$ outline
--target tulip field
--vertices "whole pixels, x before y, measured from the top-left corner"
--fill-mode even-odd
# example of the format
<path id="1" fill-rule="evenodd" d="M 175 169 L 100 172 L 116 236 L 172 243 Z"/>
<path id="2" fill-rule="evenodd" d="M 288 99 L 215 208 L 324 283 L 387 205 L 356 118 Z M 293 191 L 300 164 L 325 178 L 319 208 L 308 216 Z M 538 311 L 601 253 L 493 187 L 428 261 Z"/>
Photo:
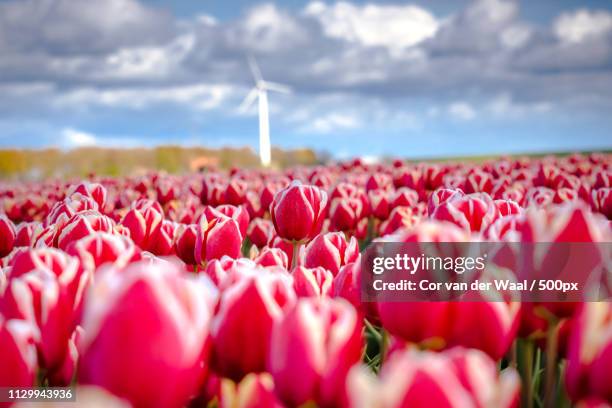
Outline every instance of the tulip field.
<path id="1" fill-rule="evenodd" d="M 145 407 L 476 407 L 612 407 L 612 302 L 526 303 L 508 301 L 450 302 L 367 302 L 362 299 L 363 253 L 371 242 L 612 242 L 612 154 L 596 153 L 534 158 L 496 158 L 481 163 L 441 162 L 367 164 L 359 160 L 327 165 L 282 169 L 238 169 L 176 175 L 152 172 L 144 176 L 27 182 L 0 181 L 0 387 L 37 388 L 70 387 L 77 399 L 62 406 Z M 0 406 L 25 404 L 17 398 Z"/>

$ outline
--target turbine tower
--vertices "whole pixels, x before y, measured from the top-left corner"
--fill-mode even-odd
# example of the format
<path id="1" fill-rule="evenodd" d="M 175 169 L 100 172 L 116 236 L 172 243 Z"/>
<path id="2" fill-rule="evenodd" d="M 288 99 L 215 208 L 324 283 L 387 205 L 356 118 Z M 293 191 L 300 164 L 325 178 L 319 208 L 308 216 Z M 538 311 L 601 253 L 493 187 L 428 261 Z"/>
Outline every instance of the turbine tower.
<path id="1" fill-rule="evenodd" d="M 246 111 L 254 102 L 255 98 L 258 98 L 259 129 L 259 153 L 262 166 L 266 167 L 270 165 L 271 161 L 270 127 L 269 122 L 268 91 L 274 91 L 289 94 L 292 90 L 287 86 L 277 83 L 264 80 L 260 70 L 254 58 L 251 55 L 248 59 L 249 66 L 255 82 L 255 86 L 246 96 L 239 108 L 242 112 Z"/>

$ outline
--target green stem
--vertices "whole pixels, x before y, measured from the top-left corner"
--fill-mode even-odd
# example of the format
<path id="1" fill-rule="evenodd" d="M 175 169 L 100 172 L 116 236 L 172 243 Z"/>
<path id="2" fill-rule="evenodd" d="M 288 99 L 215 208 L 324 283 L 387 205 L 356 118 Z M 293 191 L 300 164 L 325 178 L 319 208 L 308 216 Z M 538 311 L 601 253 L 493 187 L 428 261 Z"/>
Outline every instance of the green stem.
<path id="1" fill-rule="evenodd" d="M 293 241 L 292 244 L 293 248 L 292 259 L 291 271 L 292 270 L 298 265 L 298 260 L 299 252 L 300 242 L 297 241 Z"/>
<path id="2" fill-rule="evenodd" d="M 380 365 L 382 366 L 385 360 L 386 353 L 388 348 L 388 332 L 383 328 L 381 328 L 381 336 L 380 357 Z"/>
<path id="3" fill-rule="evenodd" d="M 532 340 L 521 340 L 521 363 L 519 367 L 522 375 L 521 376 L 523 383 L 523 391 L 522 395 L 523 399 L 521 406 L 528 408 L 533 408 L 533 371 L 534 349 L 534 344 Z"/>
<path id="4" fill-rule="evenodd" d="M 555 390 L 558 344 L 558 333 L 560 325 L 558 321 L 551 319 L 547 333 L 546 354 L 546 370 L 544 396 L 544 408 L 553 407 L 555 403 Z"/>

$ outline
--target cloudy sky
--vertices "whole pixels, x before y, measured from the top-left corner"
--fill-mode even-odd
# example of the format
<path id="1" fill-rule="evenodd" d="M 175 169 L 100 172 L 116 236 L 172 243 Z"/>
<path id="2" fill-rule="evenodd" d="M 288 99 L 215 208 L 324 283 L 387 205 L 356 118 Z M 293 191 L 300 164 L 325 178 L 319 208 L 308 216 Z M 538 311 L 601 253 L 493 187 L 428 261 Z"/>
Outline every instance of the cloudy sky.
<path id="1" fill-rule="evenodd" d="M 505 0 L 385 2 L 348 1 L 332 2 L 289 0 L 270 4 L 249 1 L 83 0 L 0 0 L 0 147 L 145 146 L 164 144 L 257 146 L 257 109 L 241 112 L 237 109 L 253 83 L 245 55 L 255 55 L 265 78 L 291 86 L 293 95 L 270 94 L 272 144 L 287 147 L 312 147 L 339 156 L 389 154 L 413 157 L 583 149 L 612 149 L 612 1 L 564 0 L 514 2 Z"/>

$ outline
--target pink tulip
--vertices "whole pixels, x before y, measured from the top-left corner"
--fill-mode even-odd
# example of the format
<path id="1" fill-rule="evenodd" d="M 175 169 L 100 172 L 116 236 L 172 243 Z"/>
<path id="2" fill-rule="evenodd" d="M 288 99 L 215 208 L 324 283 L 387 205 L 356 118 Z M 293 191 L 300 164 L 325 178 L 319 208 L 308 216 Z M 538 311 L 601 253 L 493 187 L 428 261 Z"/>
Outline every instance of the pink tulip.
<path id="1" fill-rule="evenodd" d="M 312 186 L 302 185 L 299 181 L 294 181 L 286 188 L 278 192 L 275 196 L 270 208 L 271 212 L 271 217 L 278 235 L 282 238 L 292 241 L 301 241 L 312 238 L 320 232 L 324 217 L 327 204 L 327 194 L 323 191 L 316 187 Z"/>
<path id="2" fill-rule="evenodd" d="M 344 265 L 357 261 L 360 258 L 358 241 L 353 237 L 347 240 L 342 232 L 332 232 L 319 235 L 303 248 L 301 254 L 301 263 L 308 268 L 312 268 L 320 266 L 331 271 L 334 276 L 339 272 L 340 268 Z"/>
<path id="3" fill-rule="evenodd" d="M 266 363 L 269 353 L 268 347 L 273 324 L 283 316 L 288 308 L 295 302 L 295 294 L 293 290 L 291 277 L 287 274 L 268 271 L 264 269 L 253 268 L 242 271 L 240 275 L 236 277 L 234 282 L 222 292 L 220 301 L 216 315 L 213 321 L 211 332 L 213 337 L 213 362 L 216 372 L 224 376 L 238 381 L 248 373 L 265 371 Z M 244 343 L 248 338 L 248 348 Z"/>
<path id="4" fill-rule="evenodd" d="M 299 300 L 289 312 L 275 323 L 270 344 L 270 352 L 268 356 L 268 369 L 274 378 L 277 394 L 289 406 L 298 406 L 311 401 L 323 406 L 343 406 L 346 402 L 346 377 L 351 366 L 360 360 L 362 349 L 362 326 L 355 309 L 347 302 L 341 299 L 317 298 L 305 298 Z"/>
<path id="5" fill-rule="evenodd" d="M 135 407 L 182 407 L 198 393 L 206 373 L 209 338 L 208 329 L 215 300 L 215 291 L 208 281 L 187 276 L 170 264 L 157 262 L 150 263 L 140 262 L 131 265 L 123 271 L 107 270 L 98 277 L 87 298 L 83 319 L 84 336 L 80 342 L 79 383 L 99 386 L 128 401 Z"/>
<path id="6" fill-rule="evenodd" d="M 37 357 L 36 344 L 38 333 L 37 329 L 28 321 L 13 319 L 6 319 L 0 312 L 0 362 L 0 387 L 31 387 L 35 384 L 37 365 Z"/>
<path id="7" fill-rule="evenodd" d="M 334 276 L 330 271 L 322 267 L 306 268 L 302 266 L 298 266 L 291 272 L 294 280 L 293 286 L 296 294 L 299 297 L 320 297 L 331 296 L 334 290 L 333 286 Z"/>

